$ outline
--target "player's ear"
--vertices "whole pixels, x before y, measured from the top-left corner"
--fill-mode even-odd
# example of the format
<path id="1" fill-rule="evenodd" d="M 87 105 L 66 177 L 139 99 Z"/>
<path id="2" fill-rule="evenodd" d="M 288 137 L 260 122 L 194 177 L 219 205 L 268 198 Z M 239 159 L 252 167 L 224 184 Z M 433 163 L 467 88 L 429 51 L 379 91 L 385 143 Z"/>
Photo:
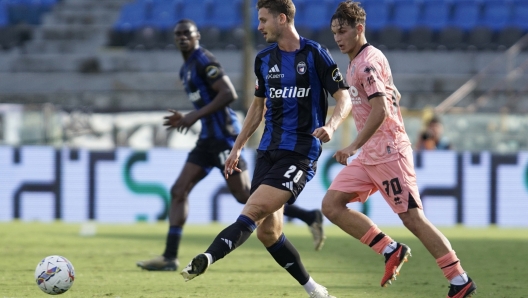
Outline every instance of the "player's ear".
<path id="1" fill-rule="evenodd" d="M 286 24 L 288 22 L 288 18 L 287 17 L 284 13 L 280 13 L 278 17 L 279 17 L 279 23 L 282 24 Z"/>
<path id="2" fill-rule="evenodd" d="M 365 31 L 365 25 L 361 23 L 357 23 L 356 26 L 356 28 L 358 32 L 358 34 L 364 33 Z"/>
<path id="3" fill-rule="evenodd" d="M 201 39 L 201 35 L 199 31 L 197 31 L 196 34 L 196 39 L 199 40 Z"/>

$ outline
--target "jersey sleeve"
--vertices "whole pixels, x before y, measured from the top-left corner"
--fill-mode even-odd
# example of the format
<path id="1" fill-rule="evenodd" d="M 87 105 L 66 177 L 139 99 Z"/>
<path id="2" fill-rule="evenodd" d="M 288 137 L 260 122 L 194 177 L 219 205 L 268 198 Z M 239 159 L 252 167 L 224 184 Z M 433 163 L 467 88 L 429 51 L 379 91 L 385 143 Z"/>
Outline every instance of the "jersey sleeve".
<path id="1" fill-rule="evenodd" d="M 223 77 L 224 73 L 224 72 L 221 66 L 218 62 L 214 61 L 209 61 L 209 62 L 199 65 L 198 69 L 197 70 L 200 77 L 205 81 L 207 85 L 211 86 L 212 85 L 219 79 Z"/>
<path id="2" fill-rule="evenodd" d="M 315 59 L 317 72 L 321 82 L 322 82 L 323 86 L 331 95 L 340 89 L 348 89 L 348 86 L 344 80 L 343 76 L 340 71 L 336 63 L 330 55 L 326 49 L 320 48 L 315 51 L 316 54 Z"/>
<path id="3" fill-rule="evenodd" d="M 254 71 L 257 78 L 256 81 L 255 87 L 255 91 L 254 95 L 257 97 L 265 98 L 266 97 L 265 82 L 264 78 L 261 71 L 260 71 L 262 64 L 262 60 L 257 56 L 255 59 L 254 67 Z"/>
<path id="4" fill-rule="evenodd" d="M 366 93 L 369 100 L 375 97 L 386 96 L 386 87 L 384 83 L 385 81 L 382 76 L 384 75 L 382 73 L 383 65 L 376 60 L 374 61 L 367 61 L 361 65 L 356 71 L 358 72 L 358 77 Z"/>

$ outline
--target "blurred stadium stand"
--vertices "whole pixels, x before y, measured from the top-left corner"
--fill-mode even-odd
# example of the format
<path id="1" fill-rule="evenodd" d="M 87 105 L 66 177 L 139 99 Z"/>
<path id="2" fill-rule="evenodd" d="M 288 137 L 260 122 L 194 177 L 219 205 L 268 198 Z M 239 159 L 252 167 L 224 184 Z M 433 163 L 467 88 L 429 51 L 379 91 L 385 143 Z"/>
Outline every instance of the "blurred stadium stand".
<path id="1" fill-rule="evenodd" d="M 367 25 L 368 39 L 372 44 L 389 49 L 468 49 L 485 50 L 508 47 L 517 38 L 528 32 L 527 10 L 528 2 L 523 0 L 366 0 L 361 2 L 367 12 Z M 109 44 L 116 46 L 127 46 L 131 48 L 155 48 L 138 44 L 130 30 L 140 35 L 144 28 L 152 27 L 157 33 L 165 31 L 167 27 L 160 28 L 151 20 L 167 20 L 166 25 L 173 24 L 178 19 L 185 17 L 195 20 L 201 29 L 209 34 L 204 41 L 209 48 L 240 48 L 240 42 L 225 42 L 225 37 L 232 37 L 231 31 L 238 32 L 242 24 L 242 15 L 239 11 L 243 0 L 226 0 L 222 1 L 202 0 L 191 1 L 175 0 L 137 0 L 124 6 L 121 10 L 121 16 L 114 24 Z M 319 41 L 331 49 L 335 47 L 329 29 L 329 18 L 340 1 L 336 0 L 295 0 L 297 10 L 296 25 L 302 35 Z M 151 41 L 146 44 L 157 44 L 162 48 L 167 46 L 166 34 L 156 34 L 152 37 L 161 39 L 160 43 Z M 258 23 L 255 19 L 253 23 L 255 31 Z M 151 11 L 157 11 L 155 18 Z M 257 45 L 264 41 L 257 39 Z M 126 21 L 133 17 L 133 21 Z"/>
<path id="2" fill-rule="evenodd" d="M 51 104 L 59 111 L 90 113 L 114 113 L 126 111 L 161 111 L 171 108 L 187 110 L 192 108 L 188 100 L 175 100 L 186 96 L 178 79 L 178 70 L 182 63 L 181 55 L 174 49 L 172 29 L 180 18 L 191 18 L 197 22 L 202 35 L 201 44 L 215 52 L 241 96 L 243 83 L 241 51 L 246 33 L 243 28 L 242 0 L 0 0 L 0 80 L 0 104 L 24 104 L 30 109 L 41 110 L 44 105 Z M 511 50 L 507 50 L 528 33 L 528 0 L 366 0 L 362 2 L 367 12 L 367 41 L 384 50 L 391 64 L 395 82 L 403 96 L 401 104 L 409 117 L 419 115 L 426 109 L 441 104 L 467 82 L 475 82 L 473 88 L 445 112 L 486 113 L 496 115 L 528 113 L 528 89 L 525 71 L 528 58 L 527 46 Z M 301 35 L 314 39 L 327 46 L 342 69 L 348 64 L 347 57 L 338 51 L 329 28 L 329 19 L 340 0 L 293 0 L 297 8 L 296 25 Z M 252 31 L 255 50 L 267 44 L 257 30 L 258 21 L 253 9 Z M 245 106 L 243 101 L 239 101 L 233 106 L 242 112 Z M 410 131 L 421 125 L 410 121 Z M 446 127 L 455 129 L 460 127 L 446 123 Z M 488 67 L 492 61 L 498 61 L 492 68 Z M 456 139 L 462 141 L 463 133 Z M 522 124 L 518 131 L 525 131 Z M 477 75 L 479 80 L 471 81 Z"/>

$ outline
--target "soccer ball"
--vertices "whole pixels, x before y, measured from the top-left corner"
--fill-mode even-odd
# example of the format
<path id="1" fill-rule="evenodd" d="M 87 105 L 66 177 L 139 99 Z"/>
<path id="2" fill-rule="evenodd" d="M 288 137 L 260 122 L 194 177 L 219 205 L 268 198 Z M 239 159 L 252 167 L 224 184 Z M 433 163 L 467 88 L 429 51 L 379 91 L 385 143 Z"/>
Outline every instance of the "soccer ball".
<path id="1" fill-rule="evenodd" d="M 53 255 L 44 258 L 37 266 L 35 272 L 35 279 L 38 286 L 45 293 L 52 295 L 57 295 L 68 291 L 73 284 L 75 276 L 75 272 L 73 266 L 70 261 L 63 257 L 57 255 Z"/>

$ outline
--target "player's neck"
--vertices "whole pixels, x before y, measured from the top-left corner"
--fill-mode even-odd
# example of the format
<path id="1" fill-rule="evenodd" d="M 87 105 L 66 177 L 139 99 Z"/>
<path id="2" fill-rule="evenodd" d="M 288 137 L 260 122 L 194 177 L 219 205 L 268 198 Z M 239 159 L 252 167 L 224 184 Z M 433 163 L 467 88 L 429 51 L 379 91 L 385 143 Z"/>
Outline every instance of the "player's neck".
<path id="1" fill-rule="evenodd" d="M 191 56 L 199 47 L 199 45 L 197 45 L 197 46 L 193 48 L 188 51 L 181 51 L 181 53 L 183 57 L 184 61 L 187 61 Z"/>
<path id="2" fill-rule="evenodd" d="M 286 52 L 293 52 L 299 49 L 300 49 L 300 37 L 296 30 L 293 28 L 290 30 L 284 30 L 282 35 L 278 41 L 277 42 L 279 49 Z"/>
<path id="3" fill-rule="evenodd" d="M 361 36 L 358 41 L 357 45 L 354 48 L 354 50 L 348 53 L 347 54 L 349 58 L 350 61 L 352 61 L 358 54 L 362 49 L 367 42 L 366 38 L 363 36 Z"/>

